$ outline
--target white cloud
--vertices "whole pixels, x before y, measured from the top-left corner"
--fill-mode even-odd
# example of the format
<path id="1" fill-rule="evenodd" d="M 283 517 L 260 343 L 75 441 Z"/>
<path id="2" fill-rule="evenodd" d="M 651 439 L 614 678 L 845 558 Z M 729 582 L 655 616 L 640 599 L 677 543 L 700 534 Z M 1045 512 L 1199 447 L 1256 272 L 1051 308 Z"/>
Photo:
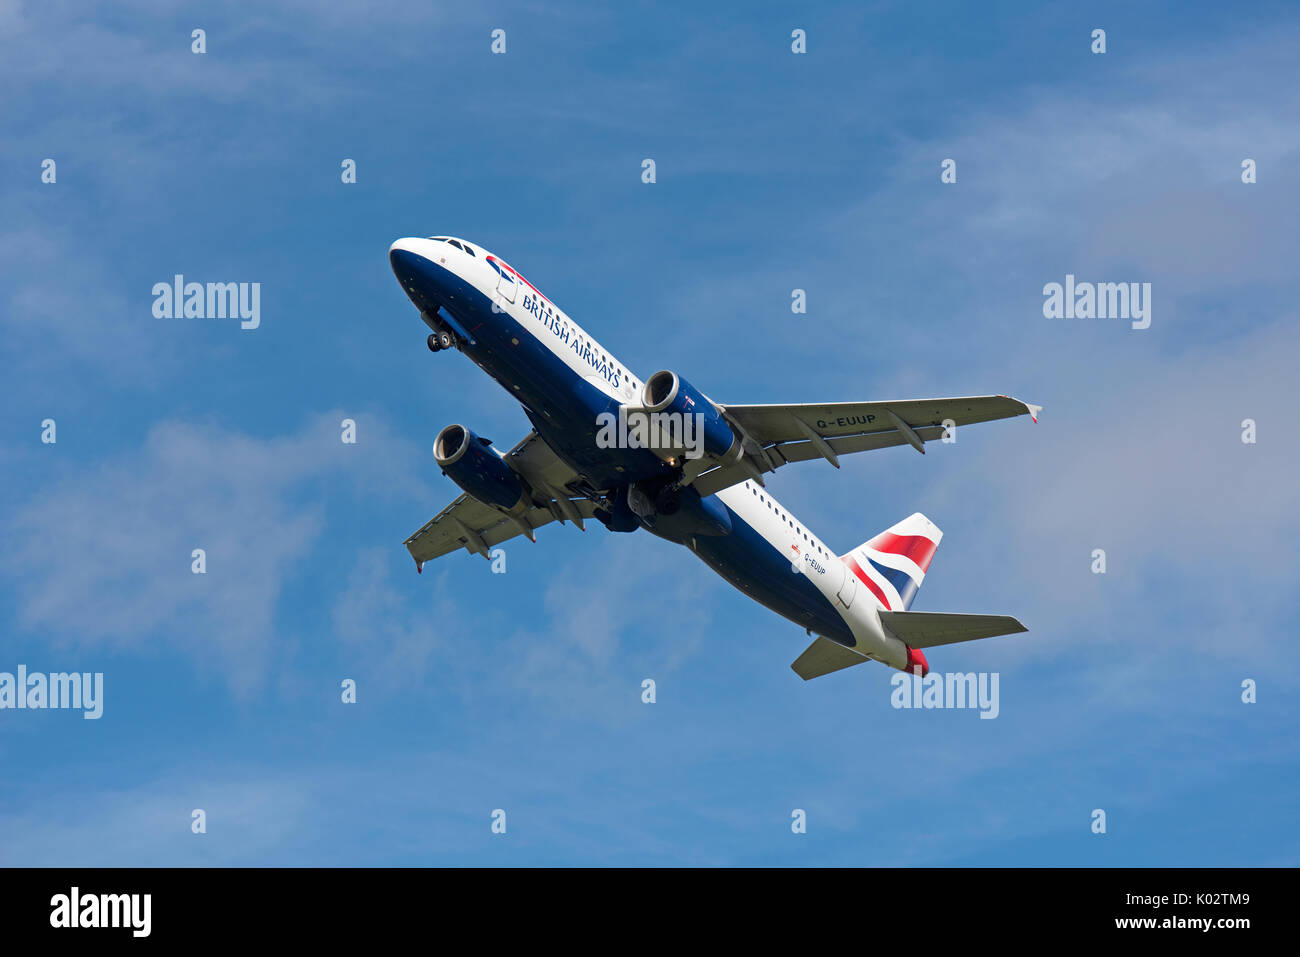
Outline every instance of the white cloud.
<path id="1" fill-rule="evenodd" d="M 332 614 L 334 633 L 356 665 L 389 687 L 421 679 L 438 648 L 450 638 L 463 640 L 467 635 L 447 632 L 447 623 L 453 619 L 432 600 L 420 607 L 392 584 L 396 563 L 405 557 L 400 547 L 378 547 L 362 551 L 358 556 L 345 588 L 334 603 Z M 404 560 L 402 571 L 412 575 L 411 561 Z"/>
<path id="2" fill-rule="evenodd" d="M 285 583 L 321 543 L 326 522 L 323 500 L 309 491 L 312 481 L 328 480 L 343 488 L 378 489 L 386 496 L 424 498 L 409 469 L 392 469 L 393 461 L 413 460 L 416 454 L 369 417 L 358 417 L 358 445 L 341 444 L 338 424 L 342 414 L 321 415 L 295 435 L 262 439 L 212 426 L 167 421 L 151 430 L 142 449 L 87 466 L 66 468 L 65 475 L 16 508 L 7 530 L 13 543 L 3 559 L 24 627 L 46 633 L 54 646 L 164 647 L 179 650 L 224 675 L 238 692 L 258 686 L 274 654 L 277 600 Z M 192 549 L 205 549 L 207 574 L 191 573 Z"/>
<path id="3" fill-rule="evenodd" d="M 305 816 L 319 811 L 302 781 L 261 768 L 255 775 L 240 769 L 218 776 L 199 774 L 188 776 L 174 774 L 138 787 L 102 790 L 87 795 L 81 786 L 60 791 L 52 799 L 32 803 L 27 809 L 0 814 L 0 828 L 6 836 L 0 844 L 0 864 L 25 867 L 224 866 L 255 863 L 303 836 Z M 205 811 L 207 834 L 194 834 L 191 830 L 194 809 Z"/>

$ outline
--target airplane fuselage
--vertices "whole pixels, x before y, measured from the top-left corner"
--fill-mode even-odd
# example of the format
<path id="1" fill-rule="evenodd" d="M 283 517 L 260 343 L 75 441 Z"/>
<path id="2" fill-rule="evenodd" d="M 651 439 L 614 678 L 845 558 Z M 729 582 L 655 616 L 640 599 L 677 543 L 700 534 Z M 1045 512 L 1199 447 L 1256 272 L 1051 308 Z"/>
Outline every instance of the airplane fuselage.
<path id="1" fill-rule="evenodd" d="M 432 331 L 450 330 L 458 348 L 520 402 L 538 434 L 586 483 L 574 491 L 595 494 L 670 481 L 676 469 L 646 448 L 601 448 L 597 441 L 599 415 L 638 405 L 644 382 L 506 262 L 475 244 L 448 237 L 397 240 L 389 252 L 394 273 Z M 702 498 L 686 488 L 682 507 L 673 514 L 638 519 L 639 526 L 692 550 L 704 563 L 745 594 L 805 629 L 900 669 L 908 663 L 908 647 L 881 628 L 875 586 L 849 566 L 756 482 L 749 480 Z"/>

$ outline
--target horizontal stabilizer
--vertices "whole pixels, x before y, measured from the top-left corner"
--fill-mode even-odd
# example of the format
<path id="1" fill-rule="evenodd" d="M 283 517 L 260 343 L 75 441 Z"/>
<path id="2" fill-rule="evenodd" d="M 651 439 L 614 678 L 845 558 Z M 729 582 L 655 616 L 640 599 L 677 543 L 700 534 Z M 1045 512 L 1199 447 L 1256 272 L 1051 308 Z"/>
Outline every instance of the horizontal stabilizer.
<path id="1" fill-rule="evenodd" d="M 824 637 L 819 637 L 792 663 L 791 667 L 802 679 L 807 680 L 868 661 L 868 658 Z"/>
<path id="2" fill-rule="evenodd" d="M 880 611 L 880 621 L 889 632 L 912 648 L 919 649 L 991 637 L 1027 632 L 1027 628 L 1012 616 L 957 614 L 903 611 Z"/>

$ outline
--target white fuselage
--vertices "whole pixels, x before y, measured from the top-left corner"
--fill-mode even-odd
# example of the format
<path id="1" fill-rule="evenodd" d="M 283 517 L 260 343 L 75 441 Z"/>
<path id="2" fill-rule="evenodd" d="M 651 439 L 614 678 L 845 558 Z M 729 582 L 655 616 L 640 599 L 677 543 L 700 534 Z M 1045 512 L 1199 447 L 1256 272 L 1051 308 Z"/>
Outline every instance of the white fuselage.
<path id="1" fill-rule="evenodd" d="M 757 600 L 777 607 L 763 596 L 781 592 L 786 583 L 775 579 L 781 574 L 803 576 L 836 611 L 856 640 L 855 651 L 901 669 L 907 661 L 907 647 L 882 627 L 879 612 L 883 606 L 869 590 L 862 587 L 841 558 L 756 482 L 748 481 L 717 492 L 716 496 L 747 529 L 746 541 L 762 542 L 785 561 L 785 572 L 773 563 L 771 554 L 750 554 L 751 562 L 738 560 L 734 552 L 722 558 L 715 541 L 701 537 L 686 544 L 725 578 Z M 643 381 L 507 263 L 476 244 L 448 237 L 428 239 L 400 239 L 392 247 L 421 256 L 439 265 L 492 302 L 492 312 L 506 315 L 516 323 L 519 331 L 509 340 L 518 346 L 518 336 L 532 336 L 569 370 L 623 407 L 639 407 Z M 756 577 L 758 567 L 763 567 L 762 580 Z M 474 328 L 463 332 L 472 337 Z M 780 613 L 799 621 L 779 608 Z"/>

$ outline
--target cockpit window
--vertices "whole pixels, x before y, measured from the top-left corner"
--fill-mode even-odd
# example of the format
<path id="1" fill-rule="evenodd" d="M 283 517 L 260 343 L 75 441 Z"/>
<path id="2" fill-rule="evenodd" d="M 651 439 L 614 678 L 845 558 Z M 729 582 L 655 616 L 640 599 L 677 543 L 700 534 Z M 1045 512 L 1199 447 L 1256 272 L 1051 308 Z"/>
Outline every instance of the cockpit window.
<path id="1" fill-rule="evenodd" d="M 432 236 L 434 237 L 428 237 L 429 240 L 434 241 L 441 241 L 446 242 L 448 238 L 444 237 Z"/>
<path id="2" fill-rule="evenodd" d="M 476 255 L 474 251 L 468 243 L 462 243 L 462 247 L 464 251 L 468 253 L 472 256 Z"/>
<path id="3" fill-rule="evenodd" d="M 458 249 L 464 249 L 461 245 L 457 240 L 453 239 L 447 239 L 448 244 Z"/>

